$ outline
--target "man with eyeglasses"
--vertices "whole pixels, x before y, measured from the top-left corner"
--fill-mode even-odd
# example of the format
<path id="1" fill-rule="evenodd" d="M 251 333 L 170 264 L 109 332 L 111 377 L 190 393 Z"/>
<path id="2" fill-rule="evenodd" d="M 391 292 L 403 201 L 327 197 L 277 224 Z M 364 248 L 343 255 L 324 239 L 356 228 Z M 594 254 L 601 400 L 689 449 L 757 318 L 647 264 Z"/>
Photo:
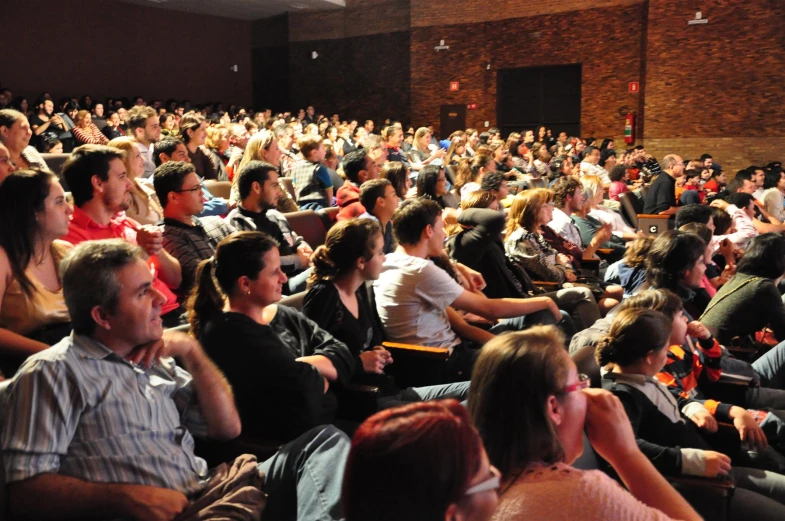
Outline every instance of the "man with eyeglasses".
<path id="1" fill-rule="evenodd" d="M 138 145 L 144 159 L 145 167 L 143 177 L 148 178 L 152 176 L 155 170 L 155 164 L 153 158 L 153 148 L 155 143 L 159 141 L 161 133 L 160 122 L 156 111 L 152 107 L 142 106 L 135 106 L 128 112 L 127 119 L 127 123 Z"/>
<path id="2" fill-rule="evenodd" d="M 183 302 L 193 285 L 196 268 L 200 261 L 209 258 L 213 255 L 218 243 L 236 230 L 218 216 L 197 217 L 202 211 L 204 205 L 201 181 L 191 163 L 172 161 L 163 164 L 156 169 L 153 179 L 154 186 L 164 211 L 164 220 L 158 225 L 163 225 L 162 247 L 179 261 L 182 271 L 182 282 L 176 292 Z"/>

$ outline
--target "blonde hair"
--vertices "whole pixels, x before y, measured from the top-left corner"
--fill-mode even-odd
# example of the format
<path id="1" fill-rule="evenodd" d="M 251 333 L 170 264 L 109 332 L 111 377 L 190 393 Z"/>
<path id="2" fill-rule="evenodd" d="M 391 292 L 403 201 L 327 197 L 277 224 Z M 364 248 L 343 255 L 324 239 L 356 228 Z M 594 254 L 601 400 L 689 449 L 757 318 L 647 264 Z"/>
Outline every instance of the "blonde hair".
<path id="1" fill-rule="evenodd" d="M 138 142 L 134 138 L 128 137 L 119 137 L 111 140 L 107 145 L 121 151 L 122 155 L 122 160 L 126 169 L 126 172 L 130 174 L 131 170 L 131 161 L 133 156 L 133 152 L 138 150 L 137 146 Z"/>
<path id="2" fill-rule="evenodd" d="M 419 127 L 415 133 L 414 138 L 412 145 L 417 151 L 426 152 L 420 148 L 420 142 L 424 136 L 432 132 L 426 127 Z"/>
<path id="3" fill-rule="evenodd" d="M 513 199 L 506 228 L 505 236 L 507 237 L 511 234 L 520 226 L 530 232 L 537 232 L 536 226 L 539 213 L 542 208 L 547 204 L 553 201 L 554 192 L 549 189 L 541 188 L 527 190 L 516 195 Z"/>
<path id="4" fill-rule="evenodd" d="M 86 110 L 81 110 L 77 112 L 75 124 L 78 126 L 87 115 L 90 115 L 90 112 Z"/>
<path id="5" fill-rule="evenodd" d="M 602 194 L 603 190 L 601 178 L 597 175 L 585 175 L 581 177 L 582 191 L 585 197 L 586 201 L 592 201 L 598 194 Z"/>
<path id="6" fill-rule="evenodd" d="M 239 172 L 248 162 L 255 160 L 265 160 L 262 154 L 262 150 L 268 151 L 274 140 L 274 135 L 272 131 L 266 129 L 262 129 L 252 136 L 247 143 L 242 159 L 237 170 Z"/>
<path id="7" fill-rule="evenodd" d="M 225 126 L 220 125 L 213 127 L 208 127 L 206 131 L 207 135 L 205 143 L 205 146 L 210 149 L 219 150 L 221 147 L 223 141 L 229 139 L 229 131 Z"/>

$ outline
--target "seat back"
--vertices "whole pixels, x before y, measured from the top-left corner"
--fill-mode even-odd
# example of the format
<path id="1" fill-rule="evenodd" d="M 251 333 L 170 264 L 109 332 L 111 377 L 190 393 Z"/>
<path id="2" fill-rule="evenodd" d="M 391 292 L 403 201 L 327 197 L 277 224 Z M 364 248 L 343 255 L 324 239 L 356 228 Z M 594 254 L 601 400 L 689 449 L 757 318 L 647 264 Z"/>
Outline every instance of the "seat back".
<path id="1" fill-rule="evenodd" d="M 456 181 L 457 167 L 458 166 L 453 165 L 449 165 L 445 167 L 444 166 L 444 171 L 447 178 L 451 185 L 454 185 Z"/>
<path id="2" fill-rule="evenodd" d="M 232 182 L 228 181 L 206 180 L 204 182 L 206 188 L 213 196 L 218 197 L 225 199 L 230 199 L 231 193 Z"/>
<path id="3" fill-rule="evenodd" d="M 54 173 L 60 177 L 62 173 L 62 169 L 64 164 L 70 156 L 70 154 L 57 154 L 43 153 L 41 155 L 50 170 Z"/>
<path id="4" fill-rule="evenodd" d="M 320 216 L 312 210 L 303 210 L 296 212 L 288 213 L 284 214 L 292 230 L 302 237 L 314 250 L 324 243 L 326 235 L 326 229 Z"/>
<path id="5" fill-rule="evenodd" d="M 327 208 L 323 208 L 317 211 L 317 213 L 320 217 L 324 226 L 327 231 L 336 223 L 338 214 L 340 211 L 340 207 L 329 207 Z"/>
<path id="6" fill-rule="evenodd" d="M 673 221 L 668 215 L 658 215 L 640 214 L 637 216 L 638 220 L 638 228 L 648 235 L 656 236 L 663 232 L 673 228 Z"/>
<path id="7" fill-rule="evenodd" d="M 577 367 L 578 373 L 589 376 L 592 388 L 601 388 L 601 378 L 600 367 L 594 356 L 595 347 L 594 344 L 590 344 L 583 347 L 574 352 L 570 355 Z"/>
<path id="8" fill-rule="evenodd" d="M 290 307 L 298 311 L 302 311 L 303 304 L 305 296 L 307 292 L 303 291 L 304 292 L 296 293 L 296 294 L 283 297 L 278 303 L 285 306 Z"/>
<path id="9" fill-rule="evenodd" d="M 639 198 L 634 192 L 626 192 L 619 195 L 619 197 L 623 212 L 628 221 L 636 228 L 639 228 L 638 223 L 638 214 L 642 213 L 643 209 L 642 201 Z"/>

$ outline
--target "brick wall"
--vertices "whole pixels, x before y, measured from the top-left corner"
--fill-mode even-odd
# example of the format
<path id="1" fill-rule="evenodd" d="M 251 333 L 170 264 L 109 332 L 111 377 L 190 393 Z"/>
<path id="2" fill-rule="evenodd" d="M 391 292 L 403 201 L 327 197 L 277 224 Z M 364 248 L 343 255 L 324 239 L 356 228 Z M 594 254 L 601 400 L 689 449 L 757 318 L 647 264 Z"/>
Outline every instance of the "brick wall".
<path id="1" fill-rule="evenodd" d="M 412 27 L 439 26 L 446 25 L 461 24 L 469 20 L 476 22 L 496 21 L 508 19 L 533 17 L 540 15 L 579 11 L 589 8 L 603 8 L 639 4 L 644 0 L 593 0 L 589 2 L 581 0 L 495 0 L 491 1 L 475 0 L 412 0 L 411 7 L 411 13 Z"/>
<path id="2" fill-rule="evenodd" d="M 641 28 L 646 12 L 642 3 L 626 3 L 613 7 L 489 22 L 413 28 L 411 35 L 412 119 L 415 125 L 439 124 L 439 105 L 447 104 L 477 103 L 478 109 L 467 112 L 467 125 L 483 128 L 485 120 L 495 125 L 497 105 L 496 92 L 497 70 L 501 69 L 582 63 L 581 134 L 586 135 L 620 137 L 623 133 L 624 121 L 617 111 L 623 106 L 641 111 L 641 94 L 628 94 L 628 81 L 642 81 L 642 61 Z M 449 81 L 460 81 L 460 92 L 449 92 Z M 443 39 L 450 50 L 436 52 L 434 48 Z"/>
<path id="3" fill-rule="evenodd" d="M 349 0 L 345 9 L 316 12 L 291 12 L 289 16 L 289 33 L 291 42 L 349 38 L 361 36 L 383 34 L 408 31 L 410 24 L 410 11 L 409 0 Z"/>
<path id="4" fill-rule="evenodd" d="M 781 157 L 785 140 L 785 104 L 782 99 L 785 64 L 785 3 L 771 0 L 714 0 L 701 3 L 703 17 L 710 19 L 707 25 L 688 26 L 686 22 L 696 14 L 694 6 L 671 0 L 649 0 L 645 95 L 645 143 L 654 150 L 673 151 L 690 157 L 709 152 L 730 172 Z"/>

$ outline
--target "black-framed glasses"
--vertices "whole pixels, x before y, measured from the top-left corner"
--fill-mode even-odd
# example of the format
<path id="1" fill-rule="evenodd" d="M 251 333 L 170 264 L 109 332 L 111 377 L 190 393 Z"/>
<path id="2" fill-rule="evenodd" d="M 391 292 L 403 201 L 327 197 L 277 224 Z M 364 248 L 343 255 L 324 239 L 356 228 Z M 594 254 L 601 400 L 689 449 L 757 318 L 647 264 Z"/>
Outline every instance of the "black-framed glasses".
<path id="1" fill-rule="evenodd" d="M 180 193 L 189 192 L 196 192 L 202 190 L 202 189 L 201 185 L 197 185 L 191 188 L 185 189 L 174 190 L 174 192 Z"/>

